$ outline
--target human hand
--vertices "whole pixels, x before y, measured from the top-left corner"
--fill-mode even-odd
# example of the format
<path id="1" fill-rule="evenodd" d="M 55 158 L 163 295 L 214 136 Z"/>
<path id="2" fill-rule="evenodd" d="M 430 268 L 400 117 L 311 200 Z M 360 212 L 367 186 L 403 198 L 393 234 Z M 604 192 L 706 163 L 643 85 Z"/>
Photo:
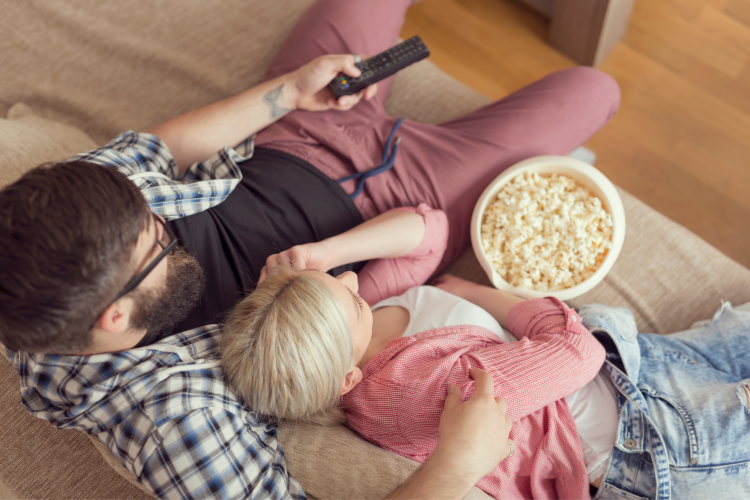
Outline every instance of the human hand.
<path id="1" fill-rule="evenodd" d="M 362 99 L 369 100 L 377 94 L 377 84 L 373 84 L 356 94 L 340 97 L 337 102 L 327 87 L 328 83 L 340 72 L 355 77 L 360 76 L 361 72 L 355 65 L 355 58 L 353 54 L 344 54 L 342 55 L 327 55 L 318 57 L 300 68 L 293 73 L 293 81 L 297 94 L 295 101 L 297 109 L 312 111 L 323 111 L 331 109 L 342 110 L 349 110 Z M 363 61 L 368 57 L 362 56 Z"/>
<path id="2" fill-rule="evenodd" d="M 316 242 L 307 244 L 298 245 L 279 253 L 269 256 L 266 261 L 266 265 L 262 268 L 258 282 L 259 284 L 266 279 L 270 270 L 277 266 L 284 264 L 291 265 L 294 269 L 299 271 L 309 269 L 319 270 L 325 272 L 336 266 L 334 264 L 335 255 L 331 248 L 323 242 Z"/>
<path id="3" fill-rule="evenodd" d="M 493 396 L 493 377 L 484 370 L 473 368 L 470 373 L 475 382 L 475 392 L 468 401 L 463 402 L 462 393 L 454 383 L 449 386 L 444 409 L 439 426 L 439 443 L 433 455 L 437 461 L 449 463 L 444 470 L 457 478 L 470 478 L 472 486 L 480 479 L 493 471 L 502 460 L 509 456 L 511 451 L 508 438 L 512 425 L 511 419 L 506 416 L 507 404 L 503 398 Z"/>

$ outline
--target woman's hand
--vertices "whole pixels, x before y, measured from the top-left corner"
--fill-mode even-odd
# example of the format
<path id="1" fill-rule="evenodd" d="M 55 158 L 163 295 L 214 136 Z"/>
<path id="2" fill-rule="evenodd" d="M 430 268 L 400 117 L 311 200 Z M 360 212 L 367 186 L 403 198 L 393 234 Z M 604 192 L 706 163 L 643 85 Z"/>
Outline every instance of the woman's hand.
<path id="1" fill-rule="evenodd" d="M 327 55 L 318 57 L 300 68 L 293 73 L 293 85 L 297 93 L 295 104 L 296 109 L 311 111 L 323 111 L 331 109 L 342 110 L 349 110 L 362 99 L 369 100 L 377 94 L 377 84 L 371 85 L 357 94 L 339 97 L 338 102 L 333 96 L 327 86 L 340 72 L 355 77 L 360 76 L 361 72 L 355 65 L 355 56 L 350 54 L 342 55 Z M 368 57 L 361 56 L 363 60 Z"/>
<path id="2" fill-rule="evenodd" d="M 312 269 L 325 272 L 336 266 L 335 263 L 335 255 L 332 247 L 324 241 L 320 242 L 298 245 L 277 254 L 272 255 L 267 258 L 266 265 L 262 268 L 258 282 L 258 284 L 265 280 L 270 270 L 277 266 L 284 264 L 290 265 L 297 271 Z"/>

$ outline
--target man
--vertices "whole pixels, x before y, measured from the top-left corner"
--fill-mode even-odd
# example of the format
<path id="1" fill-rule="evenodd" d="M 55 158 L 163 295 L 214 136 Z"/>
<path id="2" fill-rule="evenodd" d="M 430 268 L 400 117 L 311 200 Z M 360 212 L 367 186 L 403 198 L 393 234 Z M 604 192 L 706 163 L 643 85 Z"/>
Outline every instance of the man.
<path id="1" fill-rule="evenodd" d="M 610 78 L 586 67 L 554 74 L 500 102 L 437 128 L 406 121 L 401 129 L 402 150 L 392 170 L 368 180 L 362 195 L 352 200 L 333 179 L 373 167 L 394 121 L 381 110 L 389 82 L 335 102 L 324 87 L 339 71 L 357 77 L 354 52 L 375 54 L 393 44 L 409 2 L 318 1 L 301 21 L 275 59 L 265 82 L 236 96 L 176 118 L 145 134 L 125 133 L 105 147 L 51 167 L 30 172 L 0 194 L 0 335 L 21 378 L 24 403 L 29 411 L 61 428 L 77 428 L 98 436 L 139 480 L 162 497 L 241 496 L 264 493 L 273 497 L 303 496 L 296 481 L 288 476 L 274 426 L 265 425 L 243 409 L 225 385 L 216 364 L 217 321 L 255 281 L 268 256 L 289 247 L 335 235 L 393 206 L 426 202 L 449 213 L 453 234 L 446 262 L 466 246 L 472 202 L 491 178 L 521 156 L 571 151 L 606 122 L 616 109 L 618 94 Z M 449 431 L 441 439 L 441 448 L 404 490 L 413 496 L 458 496 L 495 464 L 471 445 L 477 425 L 447 414 Z M 496 426 L 491 434 L 508 436 L 498 410 L 481 425 Z M 476 419 L 481 405 L 472 401 L 457 408 Z M 178 240 L 185 251 L 174 252 Z"/>
<path id="2" fill-rule="evenodd" d="M 200 295 L 203 274 L 193 259 L 182 251 L 173 252 L 176 242 L 160 216 L 151 213 L 144 197 L 130 180 L 112 169 L 76 162 L 33 171 L 0 193 L 0 238 L 4 243 L 0 258 L 0 336 L 20 377 L 24 403 L 29 411 L 63 429 L 75 428 L 99 437 L 132 473 L 159 497 L 174 498 L 266 496 L 276 498 L 305 498 L 298 483 L 287 473 L 283 454 L 277 442 L 275 425 L 264 424 L 246 411 L 224 383 L 218 364 L 217 338 L 219 331 L 217 324 L 181 333 L 139 349 L 131 349 L 149 330 L 156 331 L 183 315 Z M 394 494 L 394 498 L 458 498 L 508 453 L 507 446 L 484 446 L 487 434 L 495 437 L 494 443 L 506 443 L 511 424 L 504 419 L 505 402 L 492 396 L 492 378 L 479 370 L 476 395 L 467 403 L 461 404 L 460 390 L 448 397 L 441 432 L 441 450 L 407 483 Z"/>

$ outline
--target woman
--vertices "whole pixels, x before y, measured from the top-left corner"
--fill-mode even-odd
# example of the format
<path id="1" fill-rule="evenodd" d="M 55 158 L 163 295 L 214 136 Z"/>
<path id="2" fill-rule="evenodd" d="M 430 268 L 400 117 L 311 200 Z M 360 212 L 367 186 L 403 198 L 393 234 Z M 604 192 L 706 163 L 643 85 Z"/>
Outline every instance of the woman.
<path id="1" fill-rule="evenodd" d="M 515 459 L 507 460 L 477 485 L 491 494 L 543 498 L 580 498 L 588 493 L 587 464 L 596 478 L 602 475 L 602 458 L 595 453 L 586 460 L 571 412 L 561 399 L 578 391 L 576 402 L 591 399 L 597 383 L 581 390 L 595 377 L 604 359 L 604 349 L 578 322 L 573 329 L 559 327 L 576 314 L 558 301 L 526 301 L 505 293 L 445 276 L 437 287 L 410 287 L 424 281 L 441 261 L 447 235 L 447 217 L 422 205 L 416 209 L 389 212 L 345 234 L 313 245 L 312 250 L 332 257 L 326 268 L 347 260 L 378 257 L 403 257 L 373 261 L 363 269 L 361 279 L 349 271 L 335 279 L 321 271 L 295 271 L 289 266 L 278 266 L 234 311 L 225 327 L 223 365 L 236 390 L 254 411 L 272 416 L 331 423 L 345 420 L 338 406 L 342 404 L 347 424 L 369 440 L 404 456 L 424 462 L 437 445 L 437 427 L 447 384 L 456 383 L 467 399 L 474 390 L 469 370 L 476 367 L 489 371 L 496 379 L 496 393 L 508 401 L 508 414 L 515 422 L 510 438 L 518 449 Z M 533 312 L 550 316 L 532 327 L 523 318 Z M 567 374 L 550 376 L 552 368 L 571 364 Z M 283 260 L 304 250 L 298 247 L 269 260 Z M 379 302 L 371 311 L 367 304 L 407 290 L 405 294 Z M 518 343 L 500 325 L 527 339 Z M 542 383 L 536 390 L 528 391 L 527 383 Z M 551 464 L 535 459 L 550 454 Z M 443 290 L 466 295 L 467 301 Z M 613 423 L 616 417 L 612 400 Z"/>
<path id="2" fill-rule="evenodd" d="M 590 485 L 599 488 L 596 498 L 739 498 L 749 494 L 747 440 L 750 376 L 750 315 L 724 306 L 712 325 L 668 336 L 637 334 L 632 316 L 623 310 L 587 305 L 580 316 L 556 299 L 526 300 L 446 275 L 433 287 L 417 287 L 368 307 L 362 296 L 379 301 L 384 293 L 399 293 L 438 264 L 444 243 L 445 217 L 423 206 L 414 211 L 390 212 L 340 236 L 317 244 L 298 247 L 268 259 L 272 266 L 289 259 L 294 262 L 336 247 L 328 265 L 376 252 L 392 258 L 369 263 L 359 284 L 353 272 L 333 278 L 322 272 L 277 265 L 258 289 L 238 306 L 225 327 L 223 366 L 238 393 L 253 410 L 272 416 L 330 423 L 343 420 L 364 438 L 404 456 L 423 462 L 435 448 L 439 415 L 445 394 L 456 384 L 467 399 L 474 389 L 468 371 L 476 366 L 491 372 L 495 380 L 495 395 L 506 398 L 516 451 L 476 485 L 498 498 L 588 498 Z M 406 277 L 400 287 L 394 287 L 394 277 Z M 597 332 L 598 341 L 585 326 Z"/>

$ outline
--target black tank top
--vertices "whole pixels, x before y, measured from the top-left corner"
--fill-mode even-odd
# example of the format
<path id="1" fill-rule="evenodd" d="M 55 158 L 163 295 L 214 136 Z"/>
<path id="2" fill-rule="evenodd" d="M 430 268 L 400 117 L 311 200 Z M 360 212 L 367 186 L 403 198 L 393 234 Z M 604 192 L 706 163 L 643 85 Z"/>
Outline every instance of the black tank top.
<path id="1" fill-rule="evenodd" d="M 200 302 L 185 319 L 170 330 L 145 337 L 137 346 L 149 345 L 169 335 L 203 326 L 221 322 L 234 305 L 254 289 L 261 270 L 268 256 L 287 249 L 295 245 L 318 241 L 343 232 L 363 222 L 362 216 L 351 199 L 339 185 L 309 163 L 290 154 L 270 149 L 256 148 L 252 158 L 239 165 L 243 175 L 241 182 L 222 204 L 201 213 L 167 222 L 186 251 L 197 258 L 206 276 L 206 287 Z M 364 262 L 340 267 L 330 271 L 334 275 L 349 270 L 359 271 Z"/>

